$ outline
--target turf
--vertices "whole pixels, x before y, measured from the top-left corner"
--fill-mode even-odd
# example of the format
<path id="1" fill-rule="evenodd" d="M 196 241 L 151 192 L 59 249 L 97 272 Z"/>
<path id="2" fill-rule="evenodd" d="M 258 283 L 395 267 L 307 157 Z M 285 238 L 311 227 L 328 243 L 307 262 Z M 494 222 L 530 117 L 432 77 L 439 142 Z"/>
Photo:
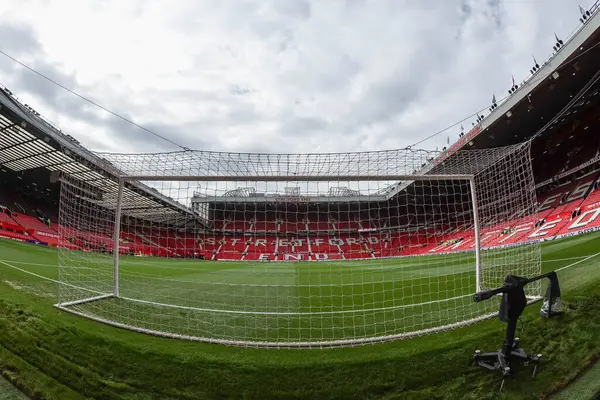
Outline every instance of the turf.
<path id="1" fill-rule="evenodd" d="M 591 368 L 579 377 L 568 387 L 556 395 L 551 397 L 552 400 L 569 400 L 592 399 L 596 400 L 600 398 L 600 363 L 596 362 Z"/>
<path id="2" fill-rule="evenodd" d="M 53 307 L 57 291 L 57 283 L 0 264 L 0 369 L 33 397 L 53 399 L 88 398 L 126 398 L 141 399 L 164 398 L 428 398 L 495 398 L 499 383 L 498 376 L 470 365 L 470 359 L 475 348 L 496 349 L 501 343 L 504 325 L 494 320 L 419 338 L 363 347 L 322 350 L 279 350 L 247 349 L 159 338 L 118 329 L 68 314 Z M 591 234 L 545 244 L 543 248 L 544 271 L 579 263 L 559 273 L 568 312 L 555 320 L 543 320 L 538 316 L 539 306 L 533 306 L 526 311 L 519 334 L 526 349 L 544 354 L 544 363 L 535 378 L 530 377 L 530 369 L 518 370 L 516 379 L 507 382 L 504 398 L 541 398 L 565 386 L 600 355 L 600 312 L 600 257 L 586 259 L 600 250 L 600 234 Z M 53 279 L 58 278 L 56 250 L 2 240 L 0 244 L 0 259 L 23 270 Z M 218 272 L 228 274 L 229 266 Z M 131 269 L 124 272 L 148 273 Z M 178 297 L 185 298 L 183 289 Z"/>
<path id="3" fill-rule="evenodd" d="M 0 400 L 25 400 L 28 398 L 24 394 L 19 391 L 8 381 L 0 376 Z"/>

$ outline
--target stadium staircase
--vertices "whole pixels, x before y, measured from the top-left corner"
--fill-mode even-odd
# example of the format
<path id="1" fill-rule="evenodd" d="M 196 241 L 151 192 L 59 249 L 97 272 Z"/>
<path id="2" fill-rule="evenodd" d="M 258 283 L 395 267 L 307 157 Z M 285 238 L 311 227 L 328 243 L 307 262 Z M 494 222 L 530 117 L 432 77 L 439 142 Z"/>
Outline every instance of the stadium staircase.
<path id="1" fill-rule="evenodd" d="M 135 230 L 135 235 L 141 239 L 144 244 L 155 248 L 159 250 L 159 256 L 167 256 L 172 255 L 170 256 L 176 255 L 176 251 L 168 248 L 164 246 L 159 243 L 160 239 L 157 241 L 153 240 L 146 235 L 143 231 Z"/>

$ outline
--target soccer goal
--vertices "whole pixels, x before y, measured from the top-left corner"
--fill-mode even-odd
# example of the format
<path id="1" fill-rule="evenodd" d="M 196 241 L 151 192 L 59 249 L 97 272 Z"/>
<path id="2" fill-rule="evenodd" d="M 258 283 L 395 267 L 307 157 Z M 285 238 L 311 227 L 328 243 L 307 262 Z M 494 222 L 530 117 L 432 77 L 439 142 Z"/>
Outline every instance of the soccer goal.
<path id="1" fill-rule="evenodd" d="M 529 143 L 509 147 L 442 153 L 413 149 L 335 154 L 241 154 L 195 151 L 154 154 L 96 154 L 113 176 L 63 175 L 60 206 L 59 297 L 58 308 L 108 324 L 155 335 L 233 345 L 260 347 L 322 347 L 349 346 L 406 338 L 469 324 L 497 314 L 498 302 L 473 303 L 474 292 L 499 286 L 509 273 L 528 277 L 541 273 L 540 245 L 523 237 L 524 227 L 534 223 L 536 204 Z M 540 298 L 541 286 L 529 285 L 526 292 L 530 299 Z"/>

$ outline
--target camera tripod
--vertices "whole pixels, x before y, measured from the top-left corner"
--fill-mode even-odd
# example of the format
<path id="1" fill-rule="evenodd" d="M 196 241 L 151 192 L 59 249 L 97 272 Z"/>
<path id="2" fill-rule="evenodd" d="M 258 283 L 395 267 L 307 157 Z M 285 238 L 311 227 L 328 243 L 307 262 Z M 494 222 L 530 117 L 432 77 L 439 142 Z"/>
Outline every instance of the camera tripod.
<path id="1" fill-rule="evenodd" d="M 521 346 L 519 338 L 515 338 L 518 320 L 528 303 L 523 286 L 547 277 L 550 281 L 545 298 L 544 306 L 548 305 L 548 311 L 542 309 L 542 315 L 549 317 L 559 313 L 551 309 L 560 298 L 560 291 L 557 274 L 553 271 L 533 278 L 527 278 L 510 275 L 507 276 L 502 286 L 495 289 L 479 292 L 474 295 L 474 301 L 479 302 L 489 299 L 496 295 L 503 294 L 499 312 L 499 319 L 507 323 L 507 327 L 503 347 L 495 352 L 489 352 L 483 353 L 479 350 L 475 351 L 473 361 L 483 368 L 494 371 L 499 371 L 502 375 L 502 384 L 500 390 L 502 390 L 505 378 L 511 375 L 513 363 L 522 361 L 524 365 L 534 364 L 533 377 L 541 360 L 542 354 L 528 355 Z"/>

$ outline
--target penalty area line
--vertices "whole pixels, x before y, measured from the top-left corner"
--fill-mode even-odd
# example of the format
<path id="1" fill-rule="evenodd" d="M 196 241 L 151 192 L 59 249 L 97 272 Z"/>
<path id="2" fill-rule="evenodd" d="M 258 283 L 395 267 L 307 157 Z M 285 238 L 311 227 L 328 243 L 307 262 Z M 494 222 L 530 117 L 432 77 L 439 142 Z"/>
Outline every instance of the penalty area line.
<path id="1" fill-rule="evenodd" d="M 106 294 L 101 292 L 82 287 L 81 287 L 64 282 L 61 282 L 55 279 L 34 273 L 10 264 L 5 261 L 0 261 L 0 263 L 11 268 L 19 271 L 36 277 L 45 280 L 53 282 L 60 285 L 63 285 L 82 290 L 98 294 Z"/>
<path id="2" fill-rule="evenodd" d="M 51 281 L 55 283 L 60 284 L 61 282 L 52 278 L 37 274 L 15 266 L 8 263 L 4 261 L 0 260 L 0 264 L 1 263 L 9 267 L 24 273 L 37 277 L 42 279 Z"/>
<path id="3" fill-rule="evenodd" d="M 473 296 L 472 294 L 467 294 L 454 297 L 419 303 L 398 305 L 394 306 L 365 309 L 359 309 L 332 311 L 296 312 L 259 311 L 230 310 L 224 309 L 213 309 L 156 302 L 148 300 L 139 299 L 119 296 L 120 299 L 138 303 L 161 307 L 187 310 L 191 311 L 206 312 L 218 314 L 262 315 L 275 315 L 298 316 L 323 315 L 335 315 L 357 313 L 362 313 L 388 311 L 409 308 L 446 302 L 450 301 L 454 301 Z"/>
<path id="4" fill-rule="evenodd" d="M 600 256 L 600 252 L 598 252 L 594 254 L 580 260 L 571 264 L 567 265 L 555 270 L 555 272 L 558 272 L 566 269 L 579 264 L 586 261 L 598 256 L 599 254 Z"/>

